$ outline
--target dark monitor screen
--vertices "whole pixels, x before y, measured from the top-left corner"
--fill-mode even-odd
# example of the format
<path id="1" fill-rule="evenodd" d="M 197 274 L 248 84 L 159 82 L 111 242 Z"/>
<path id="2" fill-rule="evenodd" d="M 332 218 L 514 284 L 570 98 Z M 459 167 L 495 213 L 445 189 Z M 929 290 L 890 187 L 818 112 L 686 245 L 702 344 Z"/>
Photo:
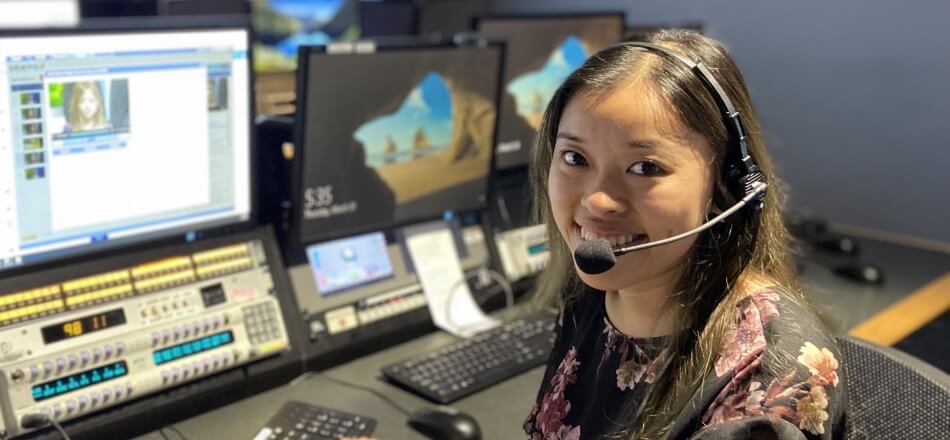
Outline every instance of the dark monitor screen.
<path id="1" fill-rule="evenodd" d="M 608 15 L 535 17 L 490 17 L 479 19 L 478 30 L 481 35 L 492 40 L 503 40 L 507 42 L 505 68 L 496 150 L 496 168 L 505 169 L 524 165 L 528 163 L 542 116 L 553 93 L 565 78 L 585 61 L 587 57 L 621 40 L 625 17 L 620 13 Z"/>
<path id="2" fill-rule="evenodd" d="M 257 72 L 287 72 L 295 70 L 297 66 L 298 48 L 302 45 L 317 45 L 337 41 L 354 41 L 360 38 L 357 0 L 249 0 L 255 41 L 254 46 L 255 56 L 253 69 Z"/>
<path id="3" fill-rule="evenodd" d="M 298 75 L 298 95 L 304 97 L 297 112 L 298 135 L 295 162 L 295 216 L 301 244 L 443 216 L 446 211 L 467 211 L 485 209 L 491 166 L 503 50 L 501 44 L 481 47 L 427 46 L 376 49 L 369 53 L 326 53 L 326 48 L 314 47 L 302 52 L 302 70 Z"/>
<path id="4" fill-rule="evenodd" d="M 368 38 L 384 36 L 393 36 L 412 35 L 416 34 L 418 8 L 412 0 L 386 1 L 377 0 L 369 1 L 364 0 L 359 3 L 360 27 L 361 35 Z"/>
<path id="5" fill-rule="evenodd" d="M 10 268 L 46 263 L 108 249 L 116 250 L 158 239 L 196 239 L 210 230 L 252 222 L 252 157 L 250 104 L 249 31 L 245 27 L 141 31 L 40 31 L 0 37 L 0 157 L 0 278 Z"/>

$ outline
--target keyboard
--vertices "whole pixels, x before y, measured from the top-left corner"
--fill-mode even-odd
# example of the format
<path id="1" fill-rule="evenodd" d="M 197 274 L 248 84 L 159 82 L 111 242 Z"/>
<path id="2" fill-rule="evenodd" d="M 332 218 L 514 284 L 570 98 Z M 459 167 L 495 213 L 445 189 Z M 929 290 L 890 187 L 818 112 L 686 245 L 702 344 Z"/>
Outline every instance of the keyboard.
<path id="1" fill-rule="evenodd" d="M 252 440 L 281 440 L 285 439 L 302 440 L 334 440 L 344 437 L 352 437 L 371 436 L 376 426 L 376 421 L 371 418 L 322 407 L 297 401 L 288 401 L 258 432 Z"/>
<path id="2" fill-rule="evenodd" d="M 447 404 L 500 382 L 535 367 L 546 363 L 554 340 L 555 315 L 537 314 L 512 321 L 497 328 L 486 331 L 428 354 L 408 359 L 383 367 L 382 374 L 386 380 L 437 403 Z"/>

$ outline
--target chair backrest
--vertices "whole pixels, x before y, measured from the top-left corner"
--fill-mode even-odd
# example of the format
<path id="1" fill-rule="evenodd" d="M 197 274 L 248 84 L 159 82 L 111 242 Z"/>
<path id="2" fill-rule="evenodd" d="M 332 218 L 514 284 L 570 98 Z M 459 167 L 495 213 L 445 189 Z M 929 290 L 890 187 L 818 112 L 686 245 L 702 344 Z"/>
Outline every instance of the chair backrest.
<path id="1" fill-rule="evenodd" d="M 847 439 L 950 439 L 950 375 L 920 360 L 900 351 L 850 337 L 838 337 L 848 390 Z"/>

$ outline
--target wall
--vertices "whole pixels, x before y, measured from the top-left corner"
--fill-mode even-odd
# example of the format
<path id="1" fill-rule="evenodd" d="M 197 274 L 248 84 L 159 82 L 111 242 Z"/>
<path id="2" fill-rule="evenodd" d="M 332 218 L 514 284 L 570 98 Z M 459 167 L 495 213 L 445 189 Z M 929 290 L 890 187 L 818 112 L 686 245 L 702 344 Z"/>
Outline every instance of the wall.
<path id="1" fill-rule="evenodd" d="M 742 69 L 783 179 L 788 184 L 794 209 L 826 218 L 834 223 L 894 236 L 921 237 L 933 247 L 950 250 L 950 34 L 950 2 L 943 0 L 861 0 L 764 2 L 753 0 L 652 0 L 648 1 L 588 0 L 496 0 L 492 4 L 493 13 L 535 13 L 625 10 L 628 26 L 703 21 L 706 34 L 723 41 Z"/>

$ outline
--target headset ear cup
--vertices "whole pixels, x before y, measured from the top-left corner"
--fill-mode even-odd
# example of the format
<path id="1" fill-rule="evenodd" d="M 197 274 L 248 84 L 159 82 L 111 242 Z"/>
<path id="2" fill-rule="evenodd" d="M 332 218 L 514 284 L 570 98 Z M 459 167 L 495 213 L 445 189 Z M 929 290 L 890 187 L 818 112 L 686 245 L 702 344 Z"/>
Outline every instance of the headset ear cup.
<path id="1" fill-rule="evenodd" d="M 755 183 L 766 183 L 766 176 L 760 171 L 756 170 L 743 175 L 739 179 L 740 188 L 743 190 L 743 196 L 747 196 L 755 191 Z M 754 212 L 760 212 L 763 207 L 766 190 L 763 192 L 753 201 L 750 204 Z"/>

